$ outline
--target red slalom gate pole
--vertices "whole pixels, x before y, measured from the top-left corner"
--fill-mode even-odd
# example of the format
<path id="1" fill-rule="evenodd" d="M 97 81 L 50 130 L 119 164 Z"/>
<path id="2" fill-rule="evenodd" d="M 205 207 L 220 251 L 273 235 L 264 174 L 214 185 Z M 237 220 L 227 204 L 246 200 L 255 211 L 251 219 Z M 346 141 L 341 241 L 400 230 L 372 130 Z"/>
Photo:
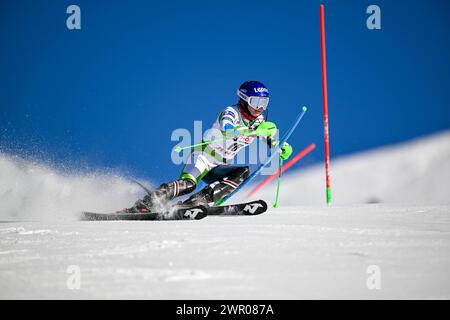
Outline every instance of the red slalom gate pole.
<path id="1" fill-rule="evenodd" d="M 321 51 L 322 73 L 322 91 L 323 95 L 324 133 L 325 155 L 326 184 L 326 197 L 327 205 L 330 206 L 331 204 L 331 194 L 330 171 L 330 165 L 329 142 L 328 115 L 328 108 L 327 85 L 326 56 L 325 24 L 324 9 L 324 5 L 320 5 L 320 22 L 321 44 Z"/>
<path id="2" fill-rule="evenodd" d="M 300 152 L 294 157 L 283 165 L 282 169 L 282 173 L 288 169 L 297 162 L 310 152 L 315 148 L 315 144 L 310 144 L 310 145 Z M 276 179 L 278 175 L 278 171 L 277 171 L 272 174 L 272 175 L 268 177 L 257 186 L 249 193 L 248 193 L 246 197 L 248 198 L 254 195 L 255 194 L 265 186 L 275 179 Z"/>

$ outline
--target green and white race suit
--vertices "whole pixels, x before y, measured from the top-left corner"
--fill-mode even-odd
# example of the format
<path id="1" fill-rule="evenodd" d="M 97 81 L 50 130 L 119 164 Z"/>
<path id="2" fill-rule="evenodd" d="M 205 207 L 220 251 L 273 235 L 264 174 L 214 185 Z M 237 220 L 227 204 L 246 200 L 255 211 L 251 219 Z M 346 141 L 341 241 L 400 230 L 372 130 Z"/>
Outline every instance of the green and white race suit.
<path id="1" fill-rule="evenodd" d="M 184 168 L 181 174 L 181 178 L 189 178 L 197 182 L 203 178 L 208 172 L 217 166 L 222 165 L 230 165 L 233 160 L 239 151 L 254 142 L 256 138 L 255 136 L 247 136 L 234 131 L 232 135 L 228 133 L 235 128 L 253 130 L 266 120 L 262 114 L 253 120 L 248 120 L 243 117 L 239 110 L 237 105 L 227 107 L 219 115 L 216 121 L 213 123 L 212 128 L 206 131 L 203 136 L 203 141 L 219 141 L 198 147 L 194 148 L 187 160 Z"/>

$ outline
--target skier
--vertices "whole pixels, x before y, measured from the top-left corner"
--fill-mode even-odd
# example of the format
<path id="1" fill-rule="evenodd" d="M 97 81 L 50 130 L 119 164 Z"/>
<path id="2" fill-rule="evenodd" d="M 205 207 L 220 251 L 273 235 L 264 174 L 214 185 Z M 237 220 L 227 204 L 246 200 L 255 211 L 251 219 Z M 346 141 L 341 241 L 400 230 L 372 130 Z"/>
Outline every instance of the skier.
<path id="1" fill-rule="evenodd" d="M 236 105 L 226 107 L 219 115 L 212 128 L 204 134 L 203 141 L 214 141 L 220 137 L 229 138 L 223 141 L 210 143 L 193 149 L 182 171 L 179 179 L 163 184 L 130 207 L 119 212 L 132 213 L 146 213 L 164 209 L 165 204 L 177 197 L 189 194 L 195 190 L 198 183 L 201 180 L 207 183 L 206 187 L 186 200 L 181 204 L 191 206 L 202 205 L 207 207 L 212 203 L 216 203 L 235 189 L 249 176 L 249 166 L 232 166 L 231 162 L 239 151 L 253 142 L 256 137 L 263 139 L 271 148 L 276 146 L 278 142 L 272 140 L 276 132 L 275 123 L 266 121 L 263 112 L 268 109 L 269 97 L 269 91 L 263 83 L 256 81 L 246 81 L 237 89 L 238 101 Z M 280 149 L 280 157 L 285 161 L 292 153 L 292 147 L 286 142 Z"/>

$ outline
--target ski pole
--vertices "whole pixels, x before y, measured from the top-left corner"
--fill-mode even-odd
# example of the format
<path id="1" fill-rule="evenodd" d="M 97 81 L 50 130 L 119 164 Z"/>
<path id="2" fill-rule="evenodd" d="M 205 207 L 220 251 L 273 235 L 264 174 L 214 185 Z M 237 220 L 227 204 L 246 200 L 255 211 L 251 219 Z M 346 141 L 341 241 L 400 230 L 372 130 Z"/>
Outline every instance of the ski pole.
<path id="1" fill-rule="evenodd" d="M 278 143 L 274 151 L 266 160 L 263 164 L 262 164 L 244 181 L 235 189 L 229 194 L 225 196 L 219 200 L 215 203 L 216 206 L 224 203 L 243 187 L 256 177 L 262 170 L 273 158 L 276 154 L 281 148 L 282 146 L 288 139 L 292 134 L 296 128 L 303 117 L 307 110 L 307 106 L 303 106 L 302 111 L 298 116 L 294 124 L 290 129 L 284 136 L 282 140 Z"/>
<path id="2" fill-rule="evenodd" d="M 174 149 L 175 152 L 179 153 L 183 150 L 188 149 L 195 147 L 206 145 L 210 144 L 224 141 L 228 139 L 236 136 L 238 134 L 235 134 L 227 132 L 227 134 L 232 135 L 230 136 L 225 136 L 225 137 L 214 140 L 208 141 L 204 141 L 200 143 L 183 147 L 178 146 L 175 148 Z M 238 131 L 247 129 L 243 127 L 241 128 L 236 128 L 233 130 Z"/>
<path id="3" fill-rule="evenodd" d="M 225 137 L 220 139 L 209 141 L 204 141 L 200 143 L 184 147 L 177 146 L 174 150 L 175 152 L 179 153 L 183 150 L 188 149 L 195 147 L 211 144 L 212 143 L 221 142 L 229 138 L 230 137 Z"/>
<path id="4" fill-rule="evenodd" d="M 273 207 L 276 208 L 278 207 L 279 192 L 280 188 L 281 178 L 283 163 L 283 161 L 281 157 L 280 158 L 279 165 L 279 169 L 277 183 L 276 197 L 275 200 Z"/>

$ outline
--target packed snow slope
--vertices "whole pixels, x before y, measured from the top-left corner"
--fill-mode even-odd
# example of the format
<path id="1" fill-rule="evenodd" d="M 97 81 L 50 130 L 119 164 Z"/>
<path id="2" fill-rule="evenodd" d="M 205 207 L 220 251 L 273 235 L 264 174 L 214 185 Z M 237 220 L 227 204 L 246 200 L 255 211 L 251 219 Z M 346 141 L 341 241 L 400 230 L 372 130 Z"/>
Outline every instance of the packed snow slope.
<path id="1" fill-rule="evenodd" d="M 367 205 L 325 208 L 311 207 L 285 207 L 252 217 L 208 217 L 200 221 L 78 222 L 63 223 L 19 222 L 0 224 L 0 298 L 111 299 L 377 299 L 450 299 L 450 219 L 448 206 L 407 207 L 395 205 L 365 204 Z M 378 269 L 379 287 L 373 287 L 372 270 L 373 266 Z M 73 276 L 79 270 L 79 290 Z"/>
<path id="2" fill-rule="evenodd" d="M 199 221 L 86 222 L 76 220 L 76 213 L 84 209 L 104 211 L 126 206 L 142 192 L 128 178 L 112 173 L 71 173 L 58 171 L 48 166 L 5 155 L 0 156 L 0 298 L 113 299 L 338 299 L 450 299 L 450 208 L 446 184 L 449 179 L 449 132 L 412 142 L 333 160 L 332 165 L 333 193 L 334 205 L 329 208 L 324 205 L 323 166 L 303 169 L 283 177 L 281 207 L 253 217 L 208 217 Z M 270 204 L 275 189 L 267 186 L 263 196 Z"/>
<path id="3" fill-rule="evenodd" d="M 339 205 L 370 203 L 376 202 L 408 205 L 415 204 L 450 204 L 450 189 L 447 185 L 450 180 L 450 130 L 440 133 L 397 145 L 390 146 L 331 160 L 331 179 L 333 203 Z M 286 171 L 282 179 L 281 190 L 281 202 L 286 205 L 316 205 L 325 203 L 325 173 L 324 164 L 306 168 L 300 168 L 293 172 Z M 275 191 L 275 185 L 271 184 L 256 195 L 265 199 L 274 199 Z"/>

